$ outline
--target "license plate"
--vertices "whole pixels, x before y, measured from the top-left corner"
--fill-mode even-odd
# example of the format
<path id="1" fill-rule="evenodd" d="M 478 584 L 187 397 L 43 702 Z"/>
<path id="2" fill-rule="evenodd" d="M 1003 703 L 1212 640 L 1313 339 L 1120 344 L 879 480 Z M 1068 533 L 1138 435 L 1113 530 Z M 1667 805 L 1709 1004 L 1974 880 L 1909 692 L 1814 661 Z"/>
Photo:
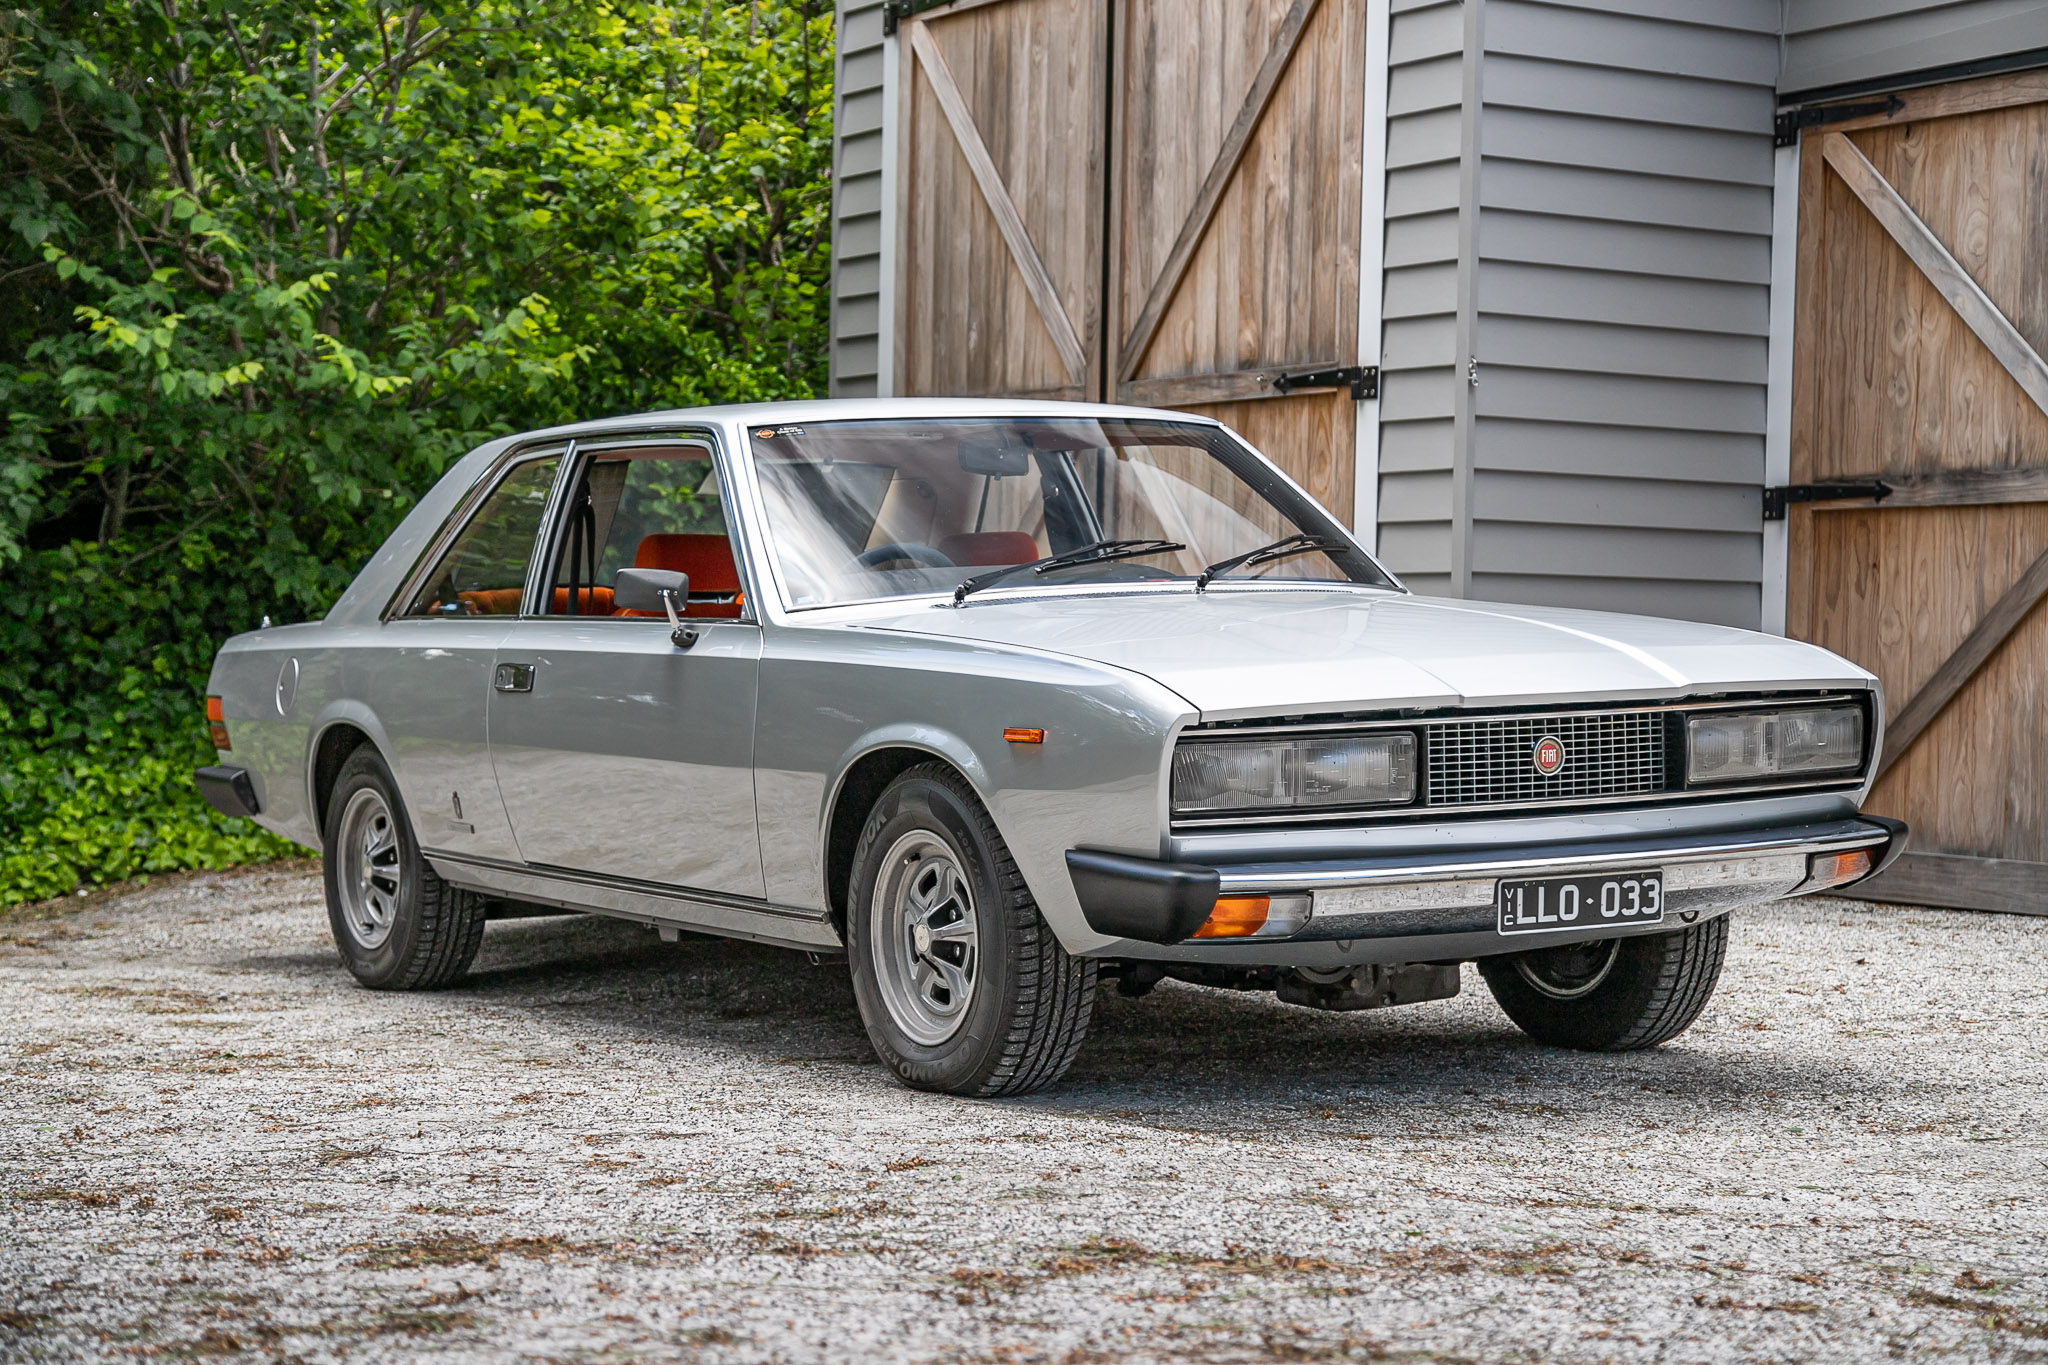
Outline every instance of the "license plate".
<path id="1" fill-rule="evenodd" d="M 1658 924 L 1663 921 L 1664 895 L 1662 872 L 1654 870 L 1517 881 L 1500 881 L 1495 901 L 1500 934 L 1536 933 L 1624 925 Z"/>

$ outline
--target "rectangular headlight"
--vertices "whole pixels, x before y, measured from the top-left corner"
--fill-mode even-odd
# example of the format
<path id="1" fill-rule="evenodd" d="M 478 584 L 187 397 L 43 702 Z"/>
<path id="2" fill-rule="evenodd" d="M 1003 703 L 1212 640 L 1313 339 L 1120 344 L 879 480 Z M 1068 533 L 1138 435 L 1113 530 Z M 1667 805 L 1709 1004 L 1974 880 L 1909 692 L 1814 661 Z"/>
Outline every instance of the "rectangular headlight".
<path id="1" fill-rule="evenodd" d="M 1769 712 L 1713 714 L 1692 717 L 1688 722 L 1688 782 L 1715 782 L 1852 771 L 1861 765 L 1864 754 L 1864 716 L 1858 707 L 1832 707 Z"/>
<path id="2" fill-rule="evenodd" d="M 1411 730 L 1282 741 L 1233 741 L 1182 744 L 1173 756 L 1172 807 L 1182 814 L 1401 804 L 1414 800 L 1416 775 L 1416 735 Z"/>

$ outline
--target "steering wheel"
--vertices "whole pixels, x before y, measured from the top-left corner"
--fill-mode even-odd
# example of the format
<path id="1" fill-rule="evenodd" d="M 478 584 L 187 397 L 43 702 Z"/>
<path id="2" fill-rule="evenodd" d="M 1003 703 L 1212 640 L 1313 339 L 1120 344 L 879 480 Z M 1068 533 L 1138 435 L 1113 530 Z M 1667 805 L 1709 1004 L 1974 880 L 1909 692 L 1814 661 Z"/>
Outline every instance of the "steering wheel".
<path id="1" fill-rule="evenodd" d="M 922 567 L 943 568 L 957 567 L 954 561 L 930 546 L 913 542 L 889 542 L 867 550 L 856 557 L 856 562 L 865 568 L 874 569 L 892 561 L 905 560 Z"/>

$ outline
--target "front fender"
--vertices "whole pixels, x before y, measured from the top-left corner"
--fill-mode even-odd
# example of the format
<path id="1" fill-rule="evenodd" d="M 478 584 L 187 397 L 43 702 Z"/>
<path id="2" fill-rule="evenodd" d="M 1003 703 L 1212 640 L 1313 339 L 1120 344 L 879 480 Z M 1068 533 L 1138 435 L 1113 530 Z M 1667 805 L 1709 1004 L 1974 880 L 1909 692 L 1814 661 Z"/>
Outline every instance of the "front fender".
<path id="1" fill-rule="evenodd" d="M 1047 921 L 1068 951 L 1083 952 L 1110 942 L 1088 928 L 1065 867 L 1066 850 L 1084 844 L 1158 858 L 1164 850 L 1159 783 L 1173 731 L 1192 714 L 1184 700 L 1149 680 L 1101 665 L 1034 650 L 860 632 L 822 630 L 771 634 L 762 667 L 755 785 L 770 900 L 821 910 L 837 901 L 831 823 L 861 759 L 891 747 L 931 754 L 958 769 L 987 809 Z M 1043 728 L 1043 744 L 1012 744 L 1003 737 L 1006 726 Z"/>

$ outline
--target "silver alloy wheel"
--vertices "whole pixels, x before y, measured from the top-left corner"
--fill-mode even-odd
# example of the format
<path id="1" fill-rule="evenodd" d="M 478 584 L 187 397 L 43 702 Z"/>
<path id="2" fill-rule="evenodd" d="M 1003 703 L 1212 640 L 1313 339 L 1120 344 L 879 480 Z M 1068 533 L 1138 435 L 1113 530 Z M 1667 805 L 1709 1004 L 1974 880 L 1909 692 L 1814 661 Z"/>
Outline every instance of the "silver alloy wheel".
<path id="1" fill-rule="evenodd" d="M 952 846 L 932 830 L 913 830 L 899 838 L 883 859 L 870 908 L 870 950 L 883 1000 L 896 1026 L 914 1042 L 934 1047 L 949 1040 L 962 1026 L 975 989 L 979 963 L 978 920 L 967 877 Z"/>
<path id="2" fill-rule="evenodd" d="M 1611 939 L 1600 943 L 1566 946 L 1518 956 L 1515 963 L 1518 974 L 1537 992 L 1552 999 L 1567 1000 L 1582 998 L 1596 989 L 1608 978 L 1618 957 L 1621 940 Z"/>
<path id="3" fill-rule="evenodd" d="M 370 787 L 355 791 L 344 810 L 334 853 L 340 860 L 338 884 L 344 917 L 359 948 L 372 951 L 382 946 L 392 933 L 402 887 L 402 862 L 395 817 L 382 795 Z"/>

